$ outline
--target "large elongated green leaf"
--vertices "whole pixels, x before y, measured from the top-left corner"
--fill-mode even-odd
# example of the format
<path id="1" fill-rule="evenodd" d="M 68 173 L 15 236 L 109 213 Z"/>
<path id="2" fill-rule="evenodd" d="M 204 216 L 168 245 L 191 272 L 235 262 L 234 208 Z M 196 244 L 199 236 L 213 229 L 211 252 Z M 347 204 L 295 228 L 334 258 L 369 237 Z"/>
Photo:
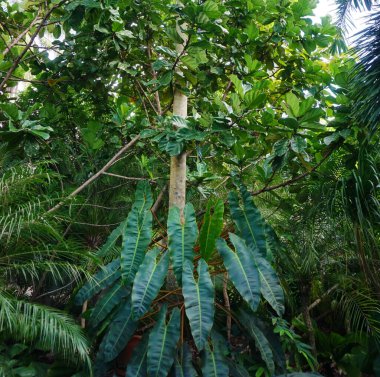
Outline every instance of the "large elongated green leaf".
<path id="1" fill-rule="evenodd" d="M 93 328 L 97 327 L 99 323 L 103 321 L 107 316 L 120 302 L 124 298 L 130 293 L 130 290 L 123 286 L 120 282 L 116 282 L 112 288 L 97 302 L 91 314 L 89 322 Z"/>
<path id="2" fill-rule="evenodd" d="M 132 315 L 132 310 L 130 300 L 128 300 L 119 310 L 113 318 L 108 330 L 101 343 L 99 349 L 99 358 L 103 359 L 107 362 L 115 359 L 118 355 L 125 347 L 137 328 L 138 323 L 133 320 Z"/>
<path id="3" fill-rule="evenodd" d="M 290 373 L 273 376 L 276 377 L 322 377 L 322 375 L 318 373 L 314 372 L 308 372 L 304 373 L 300 372 L 293 372 L 295 373 Z"/>
<path id="4" fill-rule="evenodd" d="M 255 205 L 251 196 L 244 186 L 241 186 L 240 191 L 242 202 L 242 207 L 239 203 L 239 195 L 234 191 L 229 192 L 229 200 L 231 215 L 239 231 L 241 236 L 250 247 L 257 248 L 265 257 L 266 253 L 266 240 L 264 226 L 264 222 L 258 209 Z"/>
<path id="5" fill-rule="evenodd" d="M 253 259 L 256 265 L 257 269 L 259 273 L 260 283 L 260 289 L 263 296 L 276 312 L 280 316 L 282 316 L 284 312 L 284 294 L 277 275 L 275 271 L 269 262 L 256 250 L 252 250 Z"/>
<path id="6" fill-rule="evenodd" d="M 126 221 L 125 219 L 117 228 L 114 229 L 108 237 L 107 240 L 102 247 L 98 250 L 97 255 L 100 257 L 105 257 L 109 254 L 110 254 L 112 249 L 115 245 L 118 239 L 125 233 Z"/>
<path id="7" fill-rule="evenodd" d="M 198 376 L 193 366 L 192 361 L 192 354 L 187 343 L 184 343 L 182 347 L 181 347 L 175 360 L 174 369 L 174 377 L 196 377 Z"/>
<path id="8" fill-rule="evenodd" d="M 149 336 L 148 351 L 147 355 L 148 375 L 154 377 L 167 377 L 169 371 L 174 361 L 175 351 L 180 333 L 180 312 L 178 308 L 174 308 L 168 324 L 166 324 L 167 305 L 161 308 L 160 318 L 152 330 Z"/>
<path id="9" fill-rule="evenodd" d="M 203 360 L 202 370 L 203 376 L 212 377 L 227 377 L 229 373 L 229 368 L 226 362 L 220 349 L 217 344 L 213 344 L 213 347 L 211 348 L 209 343 L 206 343 Z"/>
<path id="10" fill-rule="evenodd" d="M 125 377 L 147 377 L 147 360 L 148 340 L 148 336 L 144 336 L 140 343 L 135 350 L 131 359 L 128 364 L 126 373 Z"/>
<path id="11" fill-rule="evenodd" d="M 222 200 L 217 200 L 214 205 L 214 201 L 209 200 L 204 218 L 204 222 L 199 235 L 200 253 L 203 258 L 207 261 L 211 256 L 215 248 L 216 239 L 219 237 L 221 232 L 223 228 L 223 224 L 224 204 Z"/>
<path id="12" fill-rule="evenodd" d="M 199 351 L 201 351 L 204 347 L 212 328 L 214 319 L 214 289 L 208 270 L 208 264 L 201 258 L 198 263 L 198 281 L 196 281 L 193 275 L 193 263 L 188 261 L 185 262 L 182 279 L 182 291 L 184 298 L 187 318 L 188 317 L 194 341 Z"/>
<path id="13" fill-rule="evenodd" d="M 274 361 L 273 359 L 273 355 L 270 343 L 265 336 L 261 330 L 255 324 L 250 315 L 245 312 L 241 311 L 239 314 L 239 319 L 242 324 L 248 331 L 251 337 L 255 340 L 255 344 L 259 351 L 263 360 L 266 364 L 269 371 L 271 375 L 274 375 L 275 369 Z"/>
<path id="14" fill-rule="evenodd" d="M 242 296 L 245 301 L 249 304 L 252 310 L 256 310 L 260 300 L 260 286 L 259 273 L 253 260 L 251 252 L 248 248 L 243 239 L 240 238 L 231 232 L 229 236 L 235 248 L 236 252 L 233 252 L 228 246 L 225 240 L 219 238 L 217 241 L 217 248 L 223 259 L 225 267 L 228 269 L 229 276 L 236 288 Z"/>
<path id="15" fill-rule="evenodd" d="M 138 319 L 146 313 L 150 305 L 158 293 L 164 281 L 169 265 L 169 253 L 165 252 L 158 262 L 156 257 L 160 254 L 160 249 L 154 249 L 146 254 L 143 262 L 140 266 L 135 278 L 132 291 L 132 299 L 133 315 L 135 319 Z"/>
<path id="16" fill-rule="evenodd" d="M 124 246 L 121 255 L 121 268 L 123 280 L 130 284 L 133 280 L 138 268 L 143 260 L 145 251 L 149 245 L 151 240 L 152 226 L 152 213 L 149 211 L 152 204 L 152 199 L 148 183 L 140 182 L 136 191 L 136 199 L 131 211 L 128 216 L 126 225 Z"/>
<path id="17" fill-rule="evenodd" d="M 150 185 L 148 181 L 139 181 L 137 185 L 135 193 L 135 200 L 133 206 L 133 208 L 137 208 L 138 209 L 143 207 L 146 209 L 150 209 L 153 203 L 153 200 L 151 192 Z"/>
<path id="18" fill-rule="evenodd" d="M 76 295 L 75 300 L 75 304 L 81 305 L 87 300 L 99 292 L 103 289 L 106 288 L 115 282 L 120 276 L 120 269 L 119 271 L 120 263 L 120 259 L 115 259 L 115 260 L 103 267 L 102 267 L 100 271 L 80 289 Z"/>
<path id="19" fill-rule="evenodd" d="M 194 253 L 193 248 L 198 235 L 198 229 L 194 209 L 191 204 L 186 204 L 184 211 L 184 218 L 183 222 L 181 221 L 180 210 L 176 207 L 171 207 L 169 211 L 167 226 L 168 226 L 168 245 L 172 260 L 174 273 L 176 278 L 180 284 L 182 280 L 182 271 L 185 260 L 193 261 Z"/>

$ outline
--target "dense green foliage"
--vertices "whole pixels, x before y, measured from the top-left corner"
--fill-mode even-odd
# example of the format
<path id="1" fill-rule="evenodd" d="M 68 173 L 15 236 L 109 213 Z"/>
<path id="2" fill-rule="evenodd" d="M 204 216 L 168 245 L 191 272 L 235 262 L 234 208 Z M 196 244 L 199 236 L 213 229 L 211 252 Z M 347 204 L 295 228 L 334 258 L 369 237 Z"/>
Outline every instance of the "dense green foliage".
<path id="1" fill-rule="evenodd" d="M 0 11 L 0 284 L 0 374 L 7 376 L 190 376 L 353 376 L 380 375 L 379 190 L 380 186 L 379 123 L 379 8 L 371 1 L 337 0 L 339 21 L 335 26 L 328 16 L 315 23 L 311 18 L 316 2 L 309 0 L 187 0 L 180 2 L 165 0 L 56 0 L 43 2 L 2 1 Z M 171 157 L 187 152 L 187 203 L 183 212 L 167 200 Z M 347 51 L 343 37 L 351 9 L 371 9 L 375 10 L 352 51 Z M 188 117 L 175 115 L 172 102 L 177 93 L 188 98 Z"/>

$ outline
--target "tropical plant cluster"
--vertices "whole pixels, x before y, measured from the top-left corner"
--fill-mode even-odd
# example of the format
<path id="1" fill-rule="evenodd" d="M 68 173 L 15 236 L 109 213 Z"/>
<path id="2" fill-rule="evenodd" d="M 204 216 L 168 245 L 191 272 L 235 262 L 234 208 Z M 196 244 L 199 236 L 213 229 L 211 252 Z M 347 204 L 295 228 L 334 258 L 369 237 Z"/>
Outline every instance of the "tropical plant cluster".
<path id="1" fill-rule="evenodd" d="M 180 377 L 245 377 L 380 376 L 380 156 L 379 151 L 380 9 L 377 1 L 336 0 L 337 21 L 327 16 L 315 21 L 316 0 L 76 0 L 20 1 L 3 0 L 0 7 L 0 376 L 9 377 Z M 365 26 L 352 43 L 346 42 L 355 12 L 371 11 Z"/>

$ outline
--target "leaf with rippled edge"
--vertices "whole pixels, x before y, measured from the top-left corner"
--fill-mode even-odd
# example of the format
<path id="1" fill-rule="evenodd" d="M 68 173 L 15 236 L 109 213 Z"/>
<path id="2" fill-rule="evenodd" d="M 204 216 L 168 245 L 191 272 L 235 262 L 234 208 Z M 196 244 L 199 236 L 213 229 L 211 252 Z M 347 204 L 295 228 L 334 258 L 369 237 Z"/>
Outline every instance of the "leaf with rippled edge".
<path id="1" fill-rule="evenodd" d="M 154 249 L 146 254 L 143 262 L 140 266 L 138 271 L 135 277 L 132 292 L 132 299 L 133 315 L 135 319 L 141 318 L 148 310 L 153 300 L 154 300 L 163 284 L 169 267 L 169 253 L 166 252 L 157 260 L 160 250 L 158 249 Z"/>
<path id="2" fill-rule="evenodd" d="M 166 319 L 167 307 L 165 304 L 161 309 L 160 316 L 154 327 L 151 331 L 149 336 L 148 351 L 147 355 L 148 375 L 151 377 L 167 377 L 170 369 L 174 361 L 175 351 L 180 334 L 180 311 L 177 307 L 173 309 L 169 322 L 166 325 Z"/>
<path id="3" fill-rule="evenodd" d="M 220 199 L 215 201 L 209 200 L 204 218 L 204 222 L 200 231 L 199 239 L 200 251 L 201 256 L 207 261 L 212 255 L 215 249 L 216 240 L 220 235 L 223 228 L 223 224 L 224 206 L 223 200 Z"/>
<path id="4" fill-rule="evenodd" d="M 119 271 L 120 263 L 120 259 L 115 259 L 115 260 L 103 267 L 101 267 L 100 271 L 85 284 L 81 288 L 78 292 L 75 297 L 75 305 L 82 305 L 85 301 L 89 299 L 102 290 L 108 287 L 114 283 L 120 276 L 120 269 Z"/>
<path id="5" fill-rule="evenodd" d="M 193 273 L 193 264 L 187 260 L 185 263 L 182 278 L 182 291 L 184 298 L 186 311 L 194 341 L 198 350 L 201 351 L 204 347 L 210 334 L 213 325 L 215 305 L 214 300 L 214 289 L 208 269 L 207 263 L 202 258 L 198 262 L 197 274 L 199 279 L 195 280 Z"/>
<path id="6" fill-rule="evenodd" d="M 230 249 L 224 239 L 219 238 L 217 241 L 217 249 L 222 257 L 224 264 L 228 271 L 230 279 L 245 301 L 249 304 L 253 311 L 256 310 L 260 301 L 260 284 L 259 273 L 255 264 L 252 260 L 252 255 L 244 241 L 244 240 L 230 232 L 229 236 L 235 248 L 235 252 Z"/>
<path id="7" fill-rule="evenodd" d="M 192 204 L 187 203 L 184 209 L 183 223 L 181 220 L 180 211 L 178 207 L 170 207 L 167 224 L 168 230 L 168 246 L 172 261 L 175 277 L 180 284 L 182 280 L 182 271 L 185 260 L 193 261 L 194 256 L 194 252 L 193 248 L 198 236 L 198 229 L 194 209 Z"/>
<path id="8" fill-rule="evenodd" d="M 256 207 L 250 194 L 244 186 L 240 186 L 241 206 L 238 193 L 236 191 L 232 191 L 228 194 L 231 215 L 235 224 L 239 231 L 240 235 L 245 241 L 248 246 L 258 249 L 263 256 L 265 256 L 267 252 L 266 247 L 265 223 L 257 207 Z"/>
<path id="9" fill-rule="evenodd" d="M 137 328 L 138 322 L 134 321 L 132 317 L 132 309 L 130 299 L 127 302 L 123 304 L 113 318 L 107 331 L 99 347 L 98 357 L 105 360 L 107 362 L 115 359 L 128 343 L 130 339 L 134 334 Z"/>
<path id="10" fill-rule="evenodd" d="M 111 312 L 122 300 L 130 294 L 130 290 L 123 286 L 120 281 L 117 281 L 97 302 L 93 310 L 92 310 L 89 322 L 92 328 L 96 328 Z"/>
<path id="11" fill-rule="evenodd" d="M 135 201 L 127 219 L 124 244 L 121 254 L 121 271 L 123 280 L 128 284 L 132 283 L 133 280 L 138 269 L 144 258 L 145 252 L 150 243 L 152 234 L 152 214 L 150 210 L 152 203 L 152 198 L 148 182 L 143 181 L 138 184 L 135 196 Z"/>

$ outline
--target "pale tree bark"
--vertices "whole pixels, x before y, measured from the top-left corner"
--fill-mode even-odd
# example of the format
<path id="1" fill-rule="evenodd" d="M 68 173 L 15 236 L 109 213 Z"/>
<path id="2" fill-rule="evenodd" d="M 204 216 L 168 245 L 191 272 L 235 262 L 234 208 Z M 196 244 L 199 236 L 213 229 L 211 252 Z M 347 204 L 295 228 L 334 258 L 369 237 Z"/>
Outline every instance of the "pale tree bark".
<path id="1" fill-rule="evenodd" d="M 170 170 L 169 193 L 169 208 L 175 206 L 180 209 L 181 221 L 184 222 L 184 209 L 186 202 L 186 159 L 187 155 L 185 150 L 177 156 L 171 157 Z M 180 116 L 184 118 L 187 117 L 187 112 L 188 98 L 176 87 L 174 88 L 173 109 L 173 115 Z M 177 20 L 177 31 L 184 43 L 176 45 L 176 50 L 178 57 L 175 66 L 175 70 L 177 73 L 180 69 L 177 64 L 180 57 L 183 53 L 188 41 L 188 36 L 182 32 L 180 25 Z M 178 289 L 178 284 L 176 280 L 172 269 L 170 268 L 168 272 L 166 283 L 166 288 L 169 290 L 174 290 Z"/>
<path id="2" fill-rule="evenodd" d="M 169 207 L 174 206 L 179 207 L 182 217 L 186 199 L 186 151 L 182 151 L 182 153 L 177 156 L 171 157 L 170 172 L 169 197 Z M 178 88 L 174 88 L 173 114 L 184 118 L 187 117 L 187 111 L 188 99 L 186 95 L 181 92 Z M 183 54 L 186 43 L 187 45 L 188 36 L 180 29 L 186 26 L 177 24 L 177 31 L 184 42 L 176 45 L 176 51 L 179 57 Z M 179 67 L 175 67 L 176 71 L 178 71 Z"/>

